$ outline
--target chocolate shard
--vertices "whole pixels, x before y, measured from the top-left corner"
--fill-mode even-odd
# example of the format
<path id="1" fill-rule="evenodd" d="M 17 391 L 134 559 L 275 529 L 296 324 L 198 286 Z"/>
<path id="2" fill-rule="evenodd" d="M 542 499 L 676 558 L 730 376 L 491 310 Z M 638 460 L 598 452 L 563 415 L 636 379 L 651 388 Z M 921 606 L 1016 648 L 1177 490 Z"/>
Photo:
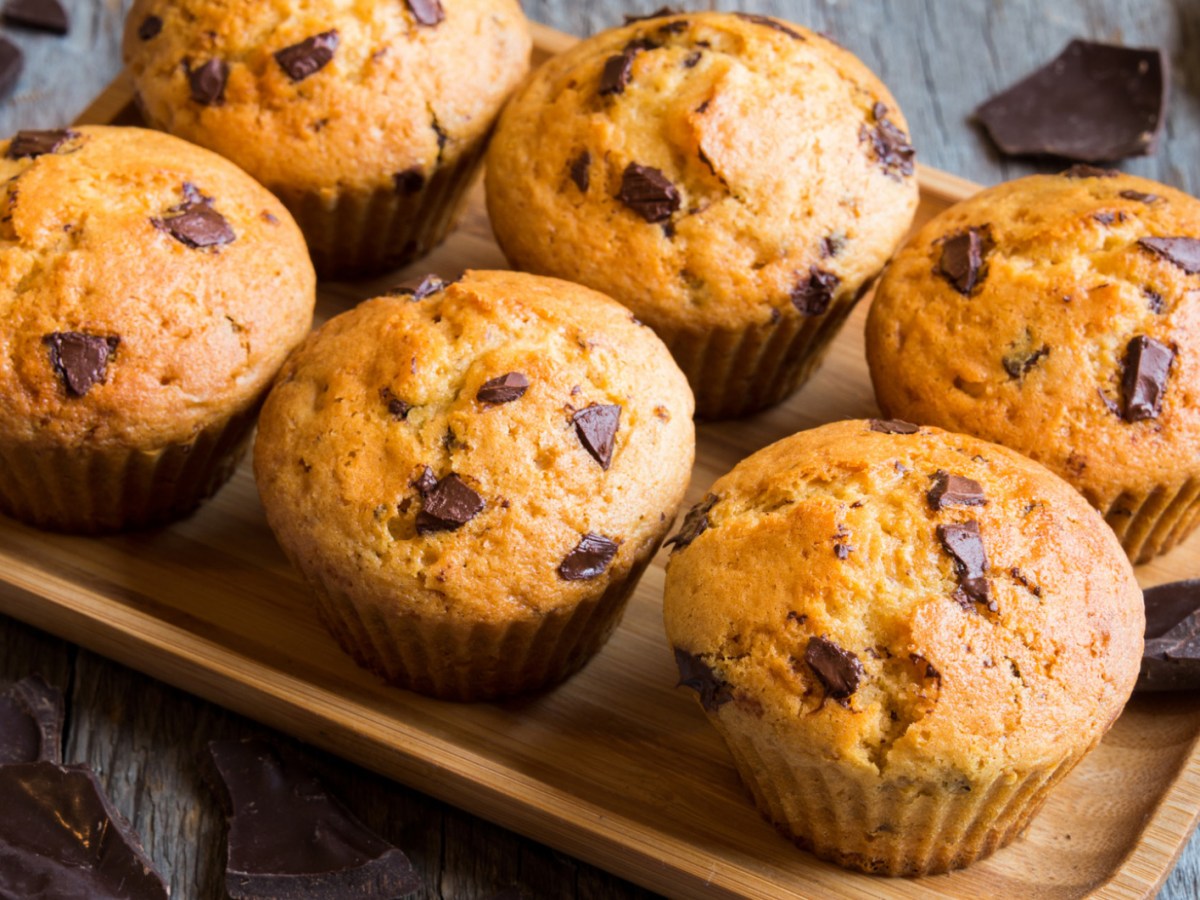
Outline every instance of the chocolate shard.
<path id="1" fill-rule="evenodd" d="M 384 387 L 380 389 L 380 396 L 389 414 L 399 421 L 404 421 L 407 417 L 411 409 L 411 405 L 398 397 L 395 394 L 389 387 Z"/>
<path id="2" fill-rule="evenodd" d="M 621 187 L 616 199 L 650 223 L 659 223 L 667 220 L 681 207 L 682 198 L 677 188 L 657 169 L 630 162 L 623 174 Z"/>
<path id="3" fill-rule="evenodd" d="M 780 21 L 766 16 L 741 12 L 734 12 L 737 17 L 755 24 L 771 28 L 787 35 L 796 40 L 803 41 L 807 40 L 804 36 L 792 28 Z"/>
<path id="4" fill-rule="evenodd" d="M 23 53 L 18 46 L 3 36 L 0 36 L 0 99 L 7 97 L 12 91 L 17 83 L 23 69 L 24 61 Z"/>
<path id="5" fill-rule="evenodd" d="M 1171 365 L 1175 355 L 1172 349 L 1150 337 L 1140 335 L 1131 340 L 1126 350 L 1122 380 L 1123 398 L 1122 416 L 1129 423 L 1155 418 L 1159 415 Z"/>
<path id="6" fill-rule="evenodd" d="M 69 19 L 66 11 L 59 0 L 6 0 L 3 9 L 3 19 L 6 24 L 30 28 L 60 35 L 66 35 L 69 30 Z"/>
<path id="7" fill-rule="evenodd" d="M 733 699 L 732 693 L 728 685 L 717 677 L 712 668 L 699 656 L 675 646 L 674 655 L 679 674 L 679 680 L 676 686 L 690 688 L 696 692 L 703 708 L 710 713 L 716 712 L 719 707 Z"/>
<path id="8" fill-rule="evenodd" d="M 983 487 L 978 481 L 940 470 L 933 476 L 934 484 L 927 493 L 927 498 L 930 508 L 936 512 L 952 506 L 959 507 L 982 506 L 987 502 Z"/>
<path id="9" fill-rule="evenodd" d="M 590 177 L 591 155 L 589 151 L 585 149 L 575 158 L 570 162 L 569 171 L 570 177 L 581 193 L 587 193 L 590 186 Z"/>
<path id="10" fill-rule="evenodd" d="M 209 59 L 194 69 L 188 63 L 187 70 L 191 98 L 194 102 L 207 106 L 221 105 L 224 101 L 224 93 L 229 74 L 229 66 L 222 59 Z"/>
<path id="11" fill-rule="evenodd" d="M 185 184 L 185 194 L 188 198 L 184 205 L 173 208 L 178 211 L 175 215 L 150 220 L 154 226 L 168 233 L 181 243 L 193 249 L 205 249 L 229 244 L 236 240 L 236 234 L 225 218 L 211 206 L 211 199 L 204 197 L 195 198 L 194 189 L 190 192 Z"/>
<path id="12" fill-rule="evenodd" d="M 599 83 L 598 92 L 601 97 L 622 94 L 632 78 L 632 66 L 637 50 L 627 50 L 622 53 L 609 57 L 604 64 Z"/>
<path id="13" fill-rule="evenodd" d="M 1149 205 L 1159 202 L 1164 198 L 1156 194 L 1141 192 L 1131 189 L 1123 190 L 1119 193 L 1120 197 Z"/>
<path id="14" fill-rule="evenodd" d="M 20 130 L 10 142 L 6 155 L 8 159 L 35 158 L 43 155 L 55 153 L 70 141 L 80 137 L 79 133 L 68 129 L 56 130 Z"/>
<path id="15" fill-rule="evenodd" d="M 902 420 L 891 419 L 891 420 L 873 419 L 869 421 L 869 429 L 875 432 L 887 434 L 901 434 L 905 435 L 919 433 L 919 426 Z"/>
<path id="16" fill-rule="evenodd" d="M 401 172 L 397 172 L 393 176 L 394 189 L 396 193 L 406 196 L 411 196 L 417 194 L 425 187 L 426 179 L 423 169 L 419 166 L 414 166 Z"/>
<path id="17" fill-rule="evenodd" d="M 1200 274 L 1200 239 L 1189 237 L 1150 237 L 1139 239 L 1138 245 L 1164 259 L 1189 274 Z"/>
<path id="18" fill-rule="evenodd" d="M 435 274 L 429 274 L 418 280 L 404 283 L 389 290 L 389 294 L 410 296 L 412 301 L 417 302 L 443 290 L 453 282 L 447 282 Z"/>
<path id="19" fill-rule="evenodd" d="M 156 37 L 161 33 L 163 26 L 163 21 L 159 16 L 150 14 L 146 16 L 139 25 L 137 32 L 138 38 L 142 41 L 148 41 Z"/>
<path id="20" fill-rule="evenodd" d="M 405 854 L 365 826 L 329 792 L 298 753 L 260 740 L 212 741 L 208 747 L 211 786 L 225 809 L 229 824 L 225 887 L 234 900 L 299 900 L 305 898 L 336 900 L 353 897 L 401 897 L 416 890 L 421 882 Z"/>
<path id="21" fill-rule="evenodd" d="M 627 25 L 638 22 L 679 15 L 683 12 L 680 9 L 668 6 L 664 6 L 655 11 L 645 15 L 629 14 L 624 15 L 624 24 Z"/>
<path id="22" fill-rule="evenodd" d="M 1152 587 L 1144 592 L 1146 616 L 1145 647 L 1135 691 L 1165 691 L 1200 689 L 1200 578 Z"/>
<path id="23" fill-rule="evenodd" d="M 572 421 L 579 441 L 587 451 L 600 465 L 602 469 L 608 470 L 611 464 L 616 434 L 618 430 L 622 408 L 618 405 L 593 404 L 573 414 Z"/>
<path id="24" fill-rule="evenodd" d="M 1002 152 L 1009 155 L 1050 155 L 1087 162 L 1110 161 L 1152 153 L 1165 120 L 1169 68 L 1165 53 L 1159 48 L 1133 48 L 1073 39 L 1056 59 L 977 108 L 975 114 Z"/>
<path id="25" fill-rule="evenodd" d="M 97 384 L 105 381 L 108 363 L 120 342 L 120 337 L 95 335 L 76 332 L 54 332 L 44 336 L 42 340 L 49 347 L 49 363 L 62 379 L 69 396 L 83 397 Z"/>
<path id="26" fill-rule="evenodd" d="M 416 517 L 416 529 L 418 534 L 423 535 L 439 532 L 457 530 L 477 516 L 485 507 L 485 501 L 456 474 L 451 473 L 438 481 L 431 491 L 423 492 L 423 507 Z"/>
<path id="27" fill-rule="evenodd" d="M 966 608 L 973 602 L 986 604 L 991 611 L 996 611 L 997 607 L 990 594 L 990 586 L 985 576 L 988 569 L 988 562 L 979 526 L 975 520 L 960 524 L 946 524 L 937 526 L 937 535 L 944 549 L 953 559 L 958 579 L 958 588 L 954 596 L 957 601 Z"/>
<path id="28" fill-rule="evenodd" d="M 559 577 L 567 581 L 590 580 L 600 576 L 606 571 L 618 552 L 619 544 L 609 538 L 589 532 L 583 535 L 578 543 L 564 558 L 557 568 Z"/>
<path id="29" fill-rule="evenodd" d="M 445 12 L 439 0 L 406 0 L 407 5 L 417 22 L 424 26 L 434 27 L 445 19 Z"/>
<path id="30" fill-rule="evenodd" d="M 802 315 L 811 317 L 821 315 L 827 310 L 840 283 L 840 278 L 836 274 L 821 269 L 815 265 L 810 267 L 809 273 L 796 284 L 791 293 L 791 301 Z"/>
<path id="31" fill-rule="evenodd" d="M 890 120 L 888 106 L 877 101 L 872 108 L 873 124 L 864 124 L 860 130 L 860 140 L 869 143 L 877 163 L 888 176 L 898 181 L 913 174 L 915 170 L 915 150 L 909 141 L 908 135 Z"/>
<path id="32" fill-rule="evenodd" d="M 523 397 L 530 385 L 528 378 L 523 373 L 511 372 L 485 382 L 478 391 L 476 398 L 480 402 L 492 404 L 504 404 L 513 402 Z"/>
<path id="33" fill-rule="evenodd" d="M 311 76 L 331 62 L 339 44 L 340 38 L 337 30 L 330 30 L 310 37 L 276 52 L 273 56 L 292 82 L 299 82 Z"/>
<path id="34" fill-rule="evenodd" d="M 961 294 L 968 297 L 981 286 L 987 275 L 987 256 L 994 247 L 989 226 L 969 227 L 966 231 L 946 238 L 943 243 L 937 273 L 947 281 Z"/>
<path id="35" fill-rule="evenodd" d="M 61 739 L 64 717 L 64 706 L 62 693 L 38 676 L 31 676 L 14 683 L 0 684 L 0 766 L 12 764 L 42 761 L 57 764 L 62 761 Z"/>
<path id="36" fill-rule="evenodd" d="M 427 496 L 437 487 L 438 481 L 430 466 L 424 466 L 421 475 L 411 483 L 422 496 Z"/>
<path id="37" fill-rule="evenodd" d="M 1035 348 L 1035 339 L 1032 329 L 1027 328 L 1023 337 L 1010 345 L 1011 351 L 1001 359 L 1002 366 L 1011 379 L 1020 380 L 1050 354 L 1050 347 L 1045 344 Z"/>
<path id="38" fill-rule="evenodd" d="M 829 639 L 819 636 L 811 636 L 807 644 L 804 659 L 824 687 L 828 697 L 840 702 L 848 700 L 856 691 L 865 673 L 861 663 L 855 654 L 840 647 Z"/>
<path id="39" fill-rule="evenodd" d="M 707 515 L 719 501 L 719 497 L 713 494 L 708 494 L 701 502 L 692 507 L 686 515 L 683 523 L 678 533 L 666 541 L 666 545 L 673 545 L 672 554 L 686 548 L 712 525 Z"/>

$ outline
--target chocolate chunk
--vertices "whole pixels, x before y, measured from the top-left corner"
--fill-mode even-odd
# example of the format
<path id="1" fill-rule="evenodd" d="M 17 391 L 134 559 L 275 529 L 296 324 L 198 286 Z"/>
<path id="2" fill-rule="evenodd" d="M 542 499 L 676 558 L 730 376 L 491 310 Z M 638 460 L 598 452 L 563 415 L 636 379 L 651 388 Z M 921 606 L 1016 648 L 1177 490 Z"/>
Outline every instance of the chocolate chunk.
<path id="1" fill-rule="evenodd" d="M 97 384 L 105 381 L 108 361 L 119 345 L 120 337 L 94 335 L 77 332 L 54 332 L 43 337 L 43 342 L 48 346 L 50 364 L 63 380 L 68 396 L 83 397 Z"/>
<path id="2" fill-rule="evenodd" d="M 623 93 L 631 79 L 633 62 L 637 51 L 626 50 L 620 54 L 609 57 L 606 61 L 601 74 L 598 90 L 599 96 L 609 96 Z"/>
<path id="3" fill-rule="evenodd" d="M 869 427 L 871 431 L 887 434 L 901 434 L 905 435 L 919 433 L 919 426 L 902 420 L 890 420 L 872 419 L 869 423 Z"/>
<path id="4" fill-rule="evenodd" d="M 517 400 L 524 396 L 530 384 L 529 380 L 524 374 L 517 372 L 511 372 L 485 382 L 477 393 L 477 400 L 484 403 L 495 404 L 506 404 Z"/>
<path id="5" fill-rule="evenodd" d="M 69 30 L 69 21 L 66 11 L 58 0 L 6 0 L 3 9 L 3 19 L 6 24 L 26 27 L 65 36 Z"/>
<path id="6" fill-rule="evenodd" d="M 222 60 L 213 58 L 193 69 L 188 63 L 187 72 L 192 100 L 204 106 L 221 105 L 224 101 L 224 93 L 229 74 L 229 66 Z"/>
<path id="7" fill-rule="evenodd" d="M 143 41 L 149 41 L 161 33 L 163 26 L 163 21 L 158 15 L 147 15 L 140 24 L 137 31 L 138 38 Z"/>
<path id="8" fill-rule="evenodd" d="M 985 505 L 987 501 L 982 485 L 973 479 L 939 470 L 934 476 L 934 484 L 927 494 L 928 503 L 932 510 L 939 511 L 951 506 L 964 507 Z"/>
<path id="9" fill-rule="evenodd" d="M 880 101 L 873 105 L 872 114 L 875 120 L 873 125 L 864 124 L 860 130 L 860 140 L 870 143 L 876 161 L 888 176 L 896 180 L 912 175 L 915 170 L 915 150 L 909 141 L 907 134 L 890 121 L 888 107 Z"/>
<path id="10" fill-rule="evenodd" d="M 340 38 L 337 30 L 331 30 L 313 36 L 276 52 L 273 56 L 292 82 L 299 82 L 316 73 L 331 61 L 339 44 Z"/>
<path id="11" fill-rule="evenodd" d="M 845 701 L 855 693 L 865 673 L 862 664 L 854 653 L 845 650 L 826 638 L 818 636 L 809 637 L 805 652 L 805 662 L 809 665 L 824 687 L 827 695 L 834 700 Z"/>
<path id="12" fill-rule="evenodd" d="M 424 501 L 423 508 L 416 518 L 416 531 L 421 535 L 444 531 L 454 531 L 469 522 L 485 508 L 485 501 L 456 474 L 451 473 L 438 481 L 434 489 L 423 493 Z"/>
<path id="13" fill-rule="evenodd" d="M 210 205 L 211 199 L 201 197 L 198 202 L 189 197 L 188 202 L 174 209 L 179 210 L 178 214 L 161 219 L 150 219 L 155 227 L 168 233 L 182 244 L 194 249 L 203 249 L 220 246 L 231 243 L 236 240 L 236 235 L 226 219 Z"/>
<path id="14" fill-rule="evenodd" d="M 1169 347 L 1143 334 L 1132 339 L 1127 347 L 1124 363 L 1122 388 L 1123 394 L 1122 418 L 1131 423 L 1159 416 L 1171 365 L 1175 354 Z"/>
<path id="15" fill-rule="evenodd" d="M 1116 169 L 1098 167 L 1093 165 L 1078 163 L 1060 173 L 1061 176 L 1070 179 L 1101 178 L 1117 178 L 1121 173 Z"/>
<path id="16" fill-rule="evenodd" d="M 781 22 L 766 16 L 741 12 L 734 12 L 737 17 L 755 24 L 771 28 L 787 35 L 796 40 L 805 41 L 805 37 L 798 32 Z"/>
<path id="17" fill-rule="evenodd" d="M 729 686 L 718 678 L 711 667 L 700 657 L 676 647 L 674 653 L 679 675 L 678 687 L 687 687 L 697 692 L 703 708 L 708 712 L 713 713 L 722 705 L 733 699 Z"/>
<path id="18" fill-rule="evenodd" d="M 685 68 L 694 68 L 700 61 L 703 55 L 701 51 L 697 50 L 692 52 L 684 59 L 683 64 Z M 698 110 L 696 111 L 700 112 L 703 110 Z"/>
<path id="19" fill-rule="evenodd" d="M 1002 360 L 1002 365 L 1008 375 L 1013 379 L 1020 379 L 1032 369 L 1043 359 L 1049 356 L 1050 350 L 1049 345 L 1043 345 L 1035 350 L 1023 349 L 1005 356 Z"/>
<path id="20" fill-rule="evenodd" d="M 426 496 L 430 493 L 437 487 L 438 481 L 432 470 L 429 466 L 425 466 L 421 474 L 412 484 L 422 496 Z"/>
<path id="21" fill-rule="evenodd" d="M 396 193 L 407 196 L 418 194 L 425 186 L 426 178 L 421 166 L 414 166 L 401 172 L 395 173 L 393 177 L 394 188 Z"/>
<path id="22" fill-rule="evenodd" d="M 1111 226 L 1119 218 L 1123 221 L 1123 214 L 1104 211 L 1092 214 L 1092 219 L 1106 226 Z"/>
<path id="23" fill-rule="evenodd" d="M 0 684 L 0 766 L 16 763 L 43 761 L 58 764 L 61 760 L 61 740 L 64 717 L 64 707 L 62 693 L 37 676 L 31 676 L 14 683 Z"/>
<path id="24" fill-rule="evenodd" d="M 1161 196 L 1151 193 L 1145 193 L 1134 190 L 1122 190 L 1119 194 L 1120 197 L 1134 201 L 1144 203 L 1148 205 L 1156 203 L 1162 200 Z"/>
<path id="25" fill-rule="evenodd" d="M 627 14 L 624 15 L 624 24 L 627 25 L 643 21 L 673 16 L 681 14 L 682 10 L 668 6 L 664 6 L 653 12 L 645 15 Z"/>
<path id="26" fill-rule="evenodd" d="M 851 545 L 841 542 L 834 543 L 833 549 L 836 557 L 841 560 L 847 559 L 854 550 L 855 548 Z"/>
<path id="27" fill-rule="evenodd" d="M 684 521 L 678 533 L 666 541 L 667 545 L 673 545 L 672 554 L 686 548 L 712 525 L 707 515 L 720 499 L 715 494 L 708 494 L 701 502 L 692 507 L 685 517 Z"/>
<path id="28" fill-rule="evenodd" d="M 567 581 L 589 580 L 600 576 L 606 571 L 618 551 L 619 544 L 606 537 L 592 533 L 587 533 L 582 536 L 579 542 L 566 556 L 557 568 L 559 577 Z"/>
<path id="29" fill-rule="evenodd" d="M 811 317 L 823 314 L 827 309 L 840 283 L 840 278 L 834 273 L 822 270 L 815 265 L 810 267 L 809 273 L 796 284 L 791 293 L 791 301 L 802 315 Z"/>
<path id="30" fill-rule="evenodd" d="M 585 149 L 570 163 L 569 174 L 571 179 L 582 193 L 587 193 L 590 185 L 590 174 L 591 156 L 589 151 Z"/>
<path id="31" fill-rule="evenodd" d="M 954 560 L 959 586 L 953 597 L 966 609 L 972 601 L 986 604 L 991 611 L 996 611 L 996 606 L 990 595 L 990 587 L 985 575 L 989 568 L 978 522 L 971 521 L 960 524 L 947 524 L 937 526 L 937 535 L 944 549 Z"/>
<path id="32" fill-rule="evenodd" d="M 681 206 L 681 196 L 678 190 L 663 174 L 660 170 L 630 162 L 623 174 L 621 187 L 616 199 L 650 223 L 657 223 L 667 220 Z"/>
<path id="33" fill-rule="evenodd" d="M 610 467 L 614 446 L 614 440 L 619 427 L 621 409 L 620 405 L 609 405 L 593 404 L 573 414 L 572 420 L 579 441 L 591 456 L 606 470 Z"/>
<path id="34" fill-rule="evenodd" d="M 10 143 L 6 155 L 8 159 L 35 158 L 43 155 L 55 153 L 68 142 L 79 137 L 79 133 L 68 129 L 57 130 L 29 130 L 19 131 Z"/>
<path id="35" fill-rule="evenodd" d="M 406 0 L 408 7 L 419 24 L 426 26 L 435 26 L 444 20 L 445 14 L 442 6 L 439 0 Z"/>
<path id="36" fill-rule="evenodd" d="M 1200 688 L 1200 579 L 1170 583 L 1147 589 L 1144 593 L 1146 616 L 1145 644 L 1141 668 L 1135 689 L 1143 691 L 1187 690 Z"/>
<path id="37" fill-rule="evenodd" d="M 12 91 L 18 81 L 23 68 L 24 58 L 19 47 L 6 38 L 0 35 L 0 99 L 7 97 Z"/>
<path id="38" fill-rule="evenodd" d="M 410 405 L 396 396 L 390 388 L 385 387 L 380 389 L 380 396 L 386 407 L 389 414 L 399 421 L 404 421 L 407 417 L 411 409 Z"/>
<path id="39" fill-rule="evenodd" d="M 1049 155 L 1090 162 L 1118 160 L 1130 156 L 1152 153 L 1165 118 L 1169 64 L 1161 48 L 1132 48 L 1073 39 L 1056 59 L 978 107 L 975 113 L 1002 152 L 1009 155 Z"/>
<path id="40" fill-rule="evenodd" d="M 969 296 L 982 284 L 987 274 L 986 259 L 994 246 L 987 225 L 979 228 L 974 227 L 945 239 L 943 243 L 937 273 L 947 280 L 961 295 Z"/>
<path id="41" fill-rule="evenodd" d="M 413 302 L 417 302 L 443 290 L 452 282 L 447 282 L 434 274 L 429 274 L 419 280 L 404 283 L 391 289 L 389 293 L 393 295 L 408 295 Z"/>
<path id="42" fill-rule="evenodd" d="M 207 748 L 212 765 L 211 784 L 226 813 L 229 825 L 225 887 L 233 899 L 297 900 L 301 898 L 400 897 L 415 891 L 421 883 L 406 855 L 364 825 L 328 791 L 299 754 L 262 740 L 212 741 Z"/>
<path id="43" fill-rule="evenodd" d="M 1145 249 L 1150 251 L 1190 274 L 1200 273 L 1200 239 L 1188 237 L 1151 237 L 1139 239 L 1138 244 Z"/>

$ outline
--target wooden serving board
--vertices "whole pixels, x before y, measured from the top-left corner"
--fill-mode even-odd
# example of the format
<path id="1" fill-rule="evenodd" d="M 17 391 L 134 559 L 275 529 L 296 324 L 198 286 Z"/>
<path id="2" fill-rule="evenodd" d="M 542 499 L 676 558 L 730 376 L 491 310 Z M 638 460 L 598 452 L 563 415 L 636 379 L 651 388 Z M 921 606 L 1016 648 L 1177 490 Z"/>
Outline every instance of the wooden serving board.
<path id="1" fill-rule="evenodd" d="M 729 755 L 688 691 L 676 689 L 677 673 L 661 626 L 662 559 L 647 572 L 613 641 L 574 679 L 547 694 L 504 703 L 467 705 L 439 702 L 387 686 L 349 661 L 319 624 L 308 591 L 286 562 L 265 523 L 248 464 L 195 516 L 162 530 L 98 539 L 52 535 L 0 518 L 0 610 L 660 892 L 676 897 L 1141 897 L 1157 891 L 1200 816 L 1200 698 L 1188 695 L 1135 698 L 1098 749 L 1058 788 L 1022 839 L 961 873 L 916 880 L 888 880 L 843 871 L 793 847 L 762 819 L 740 785 Z M 702 426 L 689 503 L 744 456 L 790 433 L 828 421 L 876 414 L 863 354 L 864 302 L 847 324 L 815 378 L 785 405 L 749 420 Z M 411 271 L 456 274 L 466 267 L 506 267 L 491 234 L 478 185 L 465 221 L 449 241 Z M 1200 535 L 1139 572 L 1144 585 L 1200 574 Z M 968 182 L 923 169 L 920 222 L 976 190 Z M 136 122 L 128 84 L 118 80 L 83 117 L 84 122 Z M 368 284 L 322 284 L 319 313 L 328 318 L 403 276 Z M 539 28 L 538 45 L 542 56 L 570 44 L 569 37 Z"/>

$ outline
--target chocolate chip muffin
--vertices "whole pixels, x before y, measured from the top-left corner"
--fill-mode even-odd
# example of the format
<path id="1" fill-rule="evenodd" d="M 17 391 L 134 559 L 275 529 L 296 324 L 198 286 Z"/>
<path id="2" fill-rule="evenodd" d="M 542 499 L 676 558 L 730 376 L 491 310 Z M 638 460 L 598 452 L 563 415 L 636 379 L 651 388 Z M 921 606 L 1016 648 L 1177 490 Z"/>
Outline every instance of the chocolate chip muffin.
<path id="1" fill-rule="evenodd" d="M 301 225 L 320 276 L 360 276 L 408 262 L 440 243 L 454 223 L 500 106 L 527 71 L 532 38 L 517 0 L 393 0 L 371 3 L 234 0 L 135 0 L 127 20 L 123 53 L 148 122 L 229 157 L 279 196 Z"/>
<path id="2" fill-rule="evenodd" d="M 1194 302 L 1200 295 L 1200 201 L 1156 182 L 1082 165 L 1058 176 L 1032 176 L 995 187 L 951 208 L 925 226 L 897 256 L 882 279 L 867 322 L 867 354 L 877 397 L 884 413 L 970 433 L 1012 447 L 1041 462 L 1073 484 L 1104 516 L 1136 563 L 1166 551 L 1193 530 L 1200 512 L 1200 326 Z"/>
<path id="3" fill-rule="evenodd" d="M 173 137 L 137 128 L 83 127 L 69 130 L 23 132 L 0 144 L 0 435 L 0 511 L 39 526 L 88 533 L 157 524 L 188 512 L 226 480 L 240 456 L 262 398 L 285 358 L 311 328 L 316 280 L 299 230 L 279 201 L 230 162 Z"/>
<path id="4" fill-rule="evenodd" d="M 700 414 L 711 419 L 745 414 L 781 401 L 807 378 L 853 305 L 908 231 L 918 201 L 913 155 L 903 118 L 889 92 L 858 59 L 817 33 L 781 21 L 747 14 L 693 13 L 655 16 L 595 36 L 544 65 L 516 95 L 501 118 L 487 163 L 487 202 L 498 242 L 515 267 L 585 283 L 622 301 L 661 336 L 690 380 Z"/>
<path id="5" fill-rule="evenodd" d="M 406 293 L 371 300 L 325 324 L 288 362 L 264 409 L 255 451 L 255 469 L 268 520 L 286 553 L 313 587 L 323 621 L 353 658 L 393 683 L 442 698 L 474 701 L 533 690 L 565 679 L 597 651 L 618 623 L 627 598 L 662 540 L 684 495 L 694 454 L 693 401 L 685 380 L 660 341 L 618 304 L 588 289 L 556 280 L 506 272 L 470 272 L 453 284 L 429 278 Z"/>
<path id="6" fill-rule="evenodd" d="M 1144 625 L 1141 593 L 1120 545 L 1095 511 L 1061 479 L 1016 452 L 979 440 L 895 420 L 839 422 L 795 435 L 756 453 L 715 483 L 708 498 L 688 515 L 668 565 L 663 613 L 684 686 L 694 689 L 763 813 L 800 845 L 840 865 L 886 875 L 932 874 L 964 866 L 1012 840 L 1037 812 L 1048 792 L 1099 741 L 1122 710 L 1138 674 Z"/>

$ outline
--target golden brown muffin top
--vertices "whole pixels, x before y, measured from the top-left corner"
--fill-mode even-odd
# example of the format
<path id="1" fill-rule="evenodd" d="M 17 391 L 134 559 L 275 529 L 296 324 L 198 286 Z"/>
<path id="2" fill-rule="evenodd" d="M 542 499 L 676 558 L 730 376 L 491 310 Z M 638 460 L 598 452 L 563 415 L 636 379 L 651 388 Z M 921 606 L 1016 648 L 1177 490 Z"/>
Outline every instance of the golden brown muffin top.
<path id="1" fill-rule="evenodd" d="M 972 433 L 1024 452 L 1064 477 L 1098 505 L 1105 506 L 1127 488 L 1139 494 L 1153 486 L 1200 475 L 1200 350 L 1195 341 L 1200 321 L 1200 201 L 1153 181 L 1089 167 L 1078 167 L 1058 176 L 1031 176 L 1000 185 L 952 207 L 927 224 L 897 256 L 881 280 L 867 324 L 868 357 L 880 406 L 889 414 Z"/>
<path id="2" fill-rule="evenodd" d="M 907 231 L 918 200 L 905 122 L 888 90 L 856 57 L 815 32 L 776 20 L 739 14 L 692 13 L 646 19 L 596 35 L 543 65 L 515 96 L 502 116 L 488 156 L 488 204 L 499 243 L 520 268 L 575 280 L 611 294 L 655 327 L 732 330 L 789 316 L 820 314 L 834 295 L 851 294 L 877 273 Z"/>
<path id="3" fill-rule="evenodd" d="M 351 188 L 374 190 L 392 180 L 401 191 L 415 179 L 427 180 L 440 163 L 450 162 L 487 132 L 503 101 L 528 70 L 531 36 L 517 0 L 321 0 L 307 3 L 294 0 L 136 0 L 125 23 L 124 55 L 149 118 L 161 127 L 231 158 L 265 184 L 329 192 Z"/>
<path id="4" fill-rule="evenodd" d="M 264 408 L 255 451 L 255 470 L 269 521 L 283 543 L 313 566 L 334 572 L 351 570 L 360 590 L 430 616 L 444 609 L 450 616 L 494 622 L 568 606 L 627 573 L 635 559 L 660 539 L 683 496 L 694 455 L 693 402 L 689 387 L 660 340 L 611 299 L 574 284 L 515 273 L 480 271 L 445 286 L 429 280 L 414 294 L 372 299 L 328 322 L 288 361 Z"/>
<path id="5" fill-rule="evenodd" d="M 301 235 L 290 215 L 273 196 L 230 162 L 169 135 L 133 128 L 81 127 L 53 132 L 21 132 L 0 149 L 0 357 L 0 440 L 55 445 L 126 443 L 149 449 L 187 440 L 216 419 L 248 407 L 267 386 L 288 353 L 311 328 L 316 279 Z"/>
<path id="6" fill-rule="evenodd" d="M 1143 603 L 1130 564 L 1110 529 L 1082 497 L 1049 471 L 1010 450 L 959 434 L 877 421 L 844 421 L 797 434 L 752 455 L 714 485 L 709 501 L 691 515 L 668 566 L 664 612 L 667 629 L 686 676 L 700 688 L 707 707 L 718 717 L 726 707 L 754 712 L 791 752 L 898 776 L 923 777 L 949 771 L 985 777 L 1061 758 L 1062 746 L 1090 746 L 1119 714 L 1138 673 L 1144 626 Z"/>

